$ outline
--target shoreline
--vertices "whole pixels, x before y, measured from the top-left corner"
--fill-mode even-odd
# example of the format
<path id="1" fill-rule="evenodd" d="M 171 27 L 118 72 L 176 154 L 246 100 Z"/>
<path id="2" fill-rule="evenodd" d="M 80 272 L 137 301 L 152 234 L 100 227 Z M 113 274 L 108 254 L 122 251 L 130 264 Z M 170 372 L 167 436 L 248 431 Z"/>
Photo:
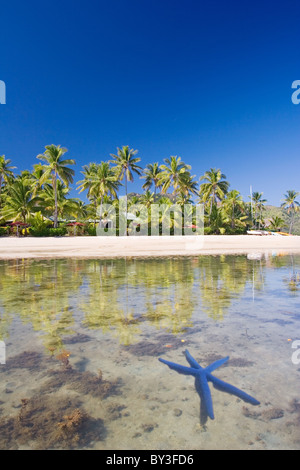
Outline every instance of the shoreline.
<path id="1" fill-rule="evenodd" d="M 122 237 L 86 237 L 82 236 L 74 237 L 41 238 L 27 237 L 22 238 L 8 237 L 0 238 L 0 259 L 37 258 L 109 258 L 142 257 L 187 256 L 233 254 L 244 254 L 279 255 L 294 253 L 300 253 L 300 236 L 267 236 L 245 235 L 202 235 L 198 236 L 156 236 L 142 237 L 138 236 Z"/>

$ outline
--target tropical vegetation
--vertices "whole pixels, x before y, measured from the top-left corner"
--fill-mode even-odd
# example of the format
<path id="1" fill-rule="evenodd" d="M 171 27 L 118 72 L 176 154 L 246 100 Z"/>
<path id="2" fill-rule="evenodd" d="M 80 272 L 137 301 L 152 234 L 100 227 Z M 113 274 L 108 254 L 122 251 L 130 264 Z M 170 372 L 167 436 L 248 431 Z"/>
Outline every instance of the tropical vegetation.
<path id="1" fill-rule="evenodd" d="M 245 201 L 239 191 L 231 188 L 226 176 L 219 168 L 211 168 L 198 177 L 192 174 L 190 165 L 183 161 L 180 156 L 171 156 L 160 162 L 149 163 L 143 168 L 137 150 L 124 146 L 117 149 L 117 154 L 110 154 L 110 158 L 89 163 L 81 168 L 82 179 L 75 182 L 77 188 L 71 187 L 74 182 L 75 172 L 73 168 L 76 163 L 75 159 L 66 157 L 68 149 L 54 144 L 45 146 L 45 152 L 36 156 L 38 163 L 33 164 L 32 170 L 17 172 L 10 159 L 0 155 L 0 235 L 19 234 L 41 236 L 72 234 L 96 235 L 96 226 L 100 221 L 104 223 L 110 214 L 107 210 L 108 203 L 119 216 L 124 208 L 126 222 L 130 211 L 140 207 L 140 214 L 144 213 L 146 226 L 152 203 L 160 205 L 160 224 L 167 216 L 170 223 L 171 235 L 178 226 L 182 227 L 183 220 L 170 215 L 171 206 L 177 205 L 182 207 L 188 203 L 194 205 L 202 203 L 204 207 L 204 234 L 242 234 L 252 229 L 257 230 L 284 231 L 294 234 L 300 234 L 300 204 L 298 200 L 300 193 L 295 190 L 288 190 L 284 196 L 281 207 L 268 206 L 263 192 L 255 191 L 250 196 L 250 200 Z M 141 179 L 143 192 L 139 194 L 130 192 L 130 185 L 136 177 Z M 120 188 L 124 187 L 127 204 L 121 207 Z M 76 190 L 78 194 L 85 193 L 85 201 L 73 195 Z M 122 235 L 128 234 L 125 222 L 125 233 L 118 233 Z"/>

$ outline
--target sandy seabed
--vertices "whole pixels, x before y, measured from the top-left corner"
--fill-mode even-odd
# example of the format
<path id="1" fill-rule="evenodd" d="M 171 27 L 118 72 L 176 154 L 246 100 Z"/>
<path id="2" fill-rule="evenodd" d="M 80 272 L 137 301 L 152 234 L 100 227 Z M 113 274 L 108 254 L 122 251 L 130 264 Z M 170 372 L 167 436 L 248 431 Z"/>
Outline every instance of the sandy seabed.
<path id="1" fill-rule="evenodd" d="M 161 237 L 157 236 L 101 237 L 72 237 L 40 238 L 26 237 L 22 238 L 10 237 L 4 237 L 0 239 L 0 259 L 29 258 L 55 258 L 60 257 L 93 258 L 137 257 L 178 256 L 185 256 L 215 254 L 256 254 L 254 253 L 274 254 L 300 253 L 300 236 L 271 236 L 243 235 L 200 235 L 196 236 L 167 236 Z"/>

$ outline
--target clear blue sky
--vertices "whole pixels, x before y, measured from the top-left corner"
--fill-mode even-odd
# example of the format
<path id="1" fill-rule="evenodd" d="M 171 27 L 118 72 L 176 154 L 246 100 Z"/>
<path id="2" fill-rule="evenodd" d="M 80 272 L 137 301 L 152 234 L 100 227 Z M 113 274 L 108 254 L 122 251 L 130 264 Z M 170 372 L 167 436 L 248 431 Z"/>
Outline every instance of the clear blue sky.
<path id="1" fill-rule="evenodd" d="M 279 205 L 286 189 L 300 190 L 300 106 L 291 103 L 292 81 L 300 79 L 300 0 L 275 1 L 267 0 L 108 0 L 73 0 L 17 1 L 1 2 L 0 57 L 0 79 L 6 82 L 6 105 L 0 105 L 0 155 L 5 154 L 21 170 L 30 169 L 47 144 L 59 144 L 68 148 L 68 157 L 76 159 L 76 180 L 81 179 L 82 165 L 95 161 L 107 160 L 121 146 L 126 145 L 139 150 L 142 166 L 176 154 L 192 166 L 192 172 L 198 177 L 211 167 L 221 168 L 234 189 L 238 189 L 247 201 L 250 186 L 263 193 L 270 204 Z M 136 178 L 130 189 L 138 192 L 142 182 Z"/>

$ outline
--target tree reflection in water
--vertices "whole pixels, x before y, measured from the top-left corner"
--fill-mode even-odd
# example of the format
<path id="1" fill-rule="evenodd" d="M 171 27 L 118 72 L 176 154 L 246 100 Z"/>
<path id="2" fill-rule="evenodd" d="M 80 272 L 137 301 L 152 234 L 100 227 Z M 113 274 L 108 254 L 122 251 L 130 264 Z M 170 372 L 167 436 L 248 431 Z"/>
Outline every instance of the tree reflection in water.
<path id="1" fill-rule="evenodd" d="M 282 280 L 290 291 L 297 292 L 300 285 L 299 269 L 300 261 L 299 256 L 272 257 L 268 259 L 248 260 L 246 256 L 215 256 L 185 257 L 180 258 L 114 259 L 109 260 L 89 259 L 16 260 L 0 261 L 0 340 L 6 340 L 9 336 L 10 327 L 15 315 L 19 318 L 23 324 L 30 324 L 35 331 L 40 332 L 45 349 L 52 354 L 64 348 L 64 338 L 75 333 L 79 317 L 82 326 L 88 329 L 101 331 L 118 338 L 121 344 L 128 345 L 138 341 L 145 323 L 158 330 L 164 330 L 176 335 L 182 333 L 201 317 L 207 316 L 214 320 L 221 321 L 229 310 L 233 300 L 241 297 L 249 284 L 255 293 L 264 287 L 266 268 L 290 267 L 291 275 Z"/>

